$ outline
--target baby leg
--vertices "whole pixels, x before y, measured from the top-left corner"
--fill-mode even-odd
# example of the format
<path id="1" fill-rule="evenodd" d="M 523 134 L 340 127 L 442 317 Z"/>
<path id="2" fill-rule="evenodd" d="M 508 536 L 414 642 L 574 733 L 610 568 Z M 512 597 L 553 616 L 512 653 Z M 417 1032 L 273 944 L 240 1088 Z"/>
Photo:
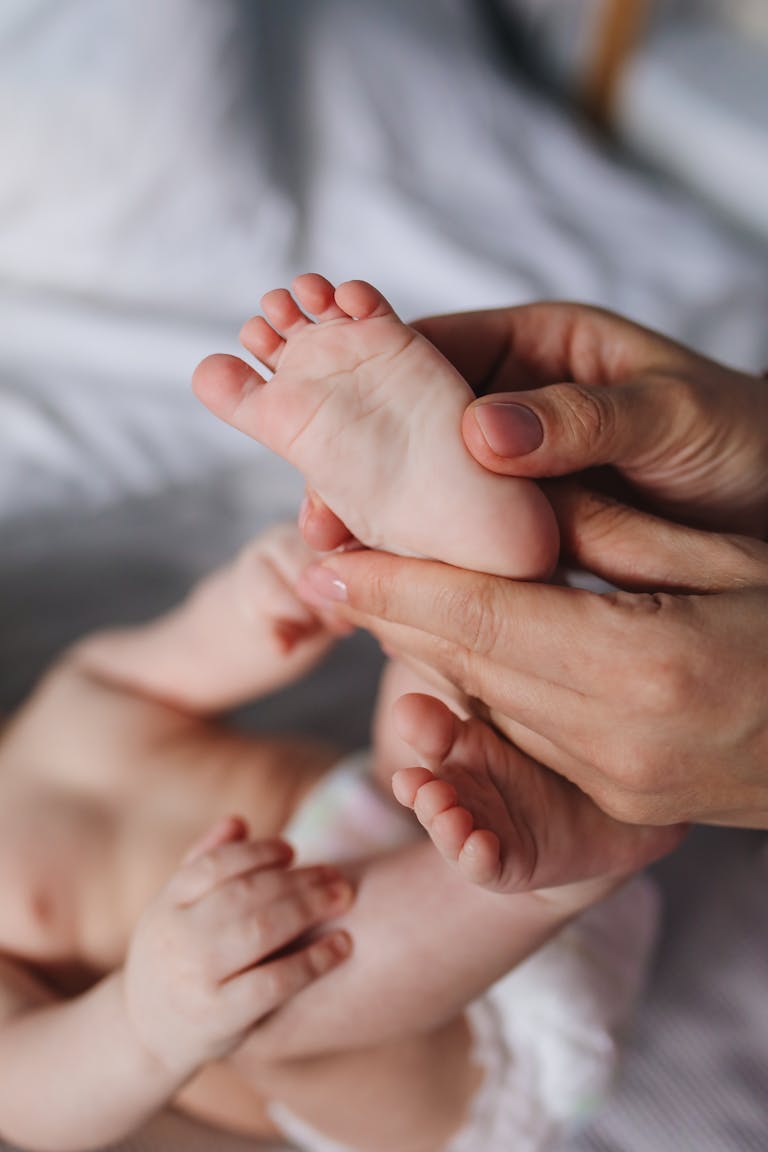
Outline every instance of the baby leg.
<path id="1" fill-rule="evenodd" d="M 467 1022 L 461 1014 L 436 1029 L 366 1049 L 262 1066 L 257 1073 L 258 1087 L 270 1097 L 269 1115 L 295 1146 L 309 1152 L 427 1152 L 445 1147 L 464 1124 L 482 1076 L 482 1069 L 473 1062 L 472 1039 Z"/>

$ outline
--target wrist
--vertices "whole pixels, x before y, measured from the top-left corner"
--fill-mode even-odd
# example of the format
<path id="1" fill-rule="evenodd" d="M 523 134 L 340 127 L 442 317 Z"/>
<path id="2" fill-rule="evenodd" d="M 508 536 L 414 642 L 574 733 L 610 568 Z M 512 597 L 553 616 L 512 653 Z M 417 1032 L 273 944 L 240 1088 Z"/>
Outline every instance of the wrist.
<path id="1" fill-rule="evenodd" d="M 156 1049 L 137 1022 L 129 1004 L 124 969 L 119 969 L 107 980 L 113 984 L 113 992 L 116 1002 L 116 1012 L 120 1020 L 120 1033 L 123 1038 L 126 1060 L 138 1080 L 144 1080 L 153 1086 L 158 1095 L 162 1097 L 161 1103 L 171 1098 L 178 1090 L 200 1067 L 200 1061 L 187 1059 L 177 1065 Z"/>

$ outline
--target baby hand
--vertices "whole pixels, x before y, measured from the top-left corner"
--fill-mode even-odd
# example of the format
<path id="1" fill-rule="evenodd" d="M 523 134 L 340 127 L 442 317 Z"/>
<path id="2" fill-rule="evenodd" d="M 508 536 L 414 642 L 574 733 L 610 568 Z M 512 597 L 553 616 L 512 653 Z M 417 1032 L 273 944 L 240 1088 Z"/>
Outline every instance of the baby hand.
<path id="1" fill-rule="evenodd" d="M 347 909 L 353 890 L 334 868 L 322 866 L 290 870 L 291 848 L 281 840 L 248 840 L 244 821 L 227 817 L 195 845 L 161 893 L 145 911 L 134 931 L 123 972 L 125 1004 L 130 1024 L 141 1045 L 181 1082 L 205 1063 L 225 1057 L 266 1016 L 308 984 L 341 962 L 350 952 L 349 936 L 337 931 L 282 954 L 310 930 Z"/>

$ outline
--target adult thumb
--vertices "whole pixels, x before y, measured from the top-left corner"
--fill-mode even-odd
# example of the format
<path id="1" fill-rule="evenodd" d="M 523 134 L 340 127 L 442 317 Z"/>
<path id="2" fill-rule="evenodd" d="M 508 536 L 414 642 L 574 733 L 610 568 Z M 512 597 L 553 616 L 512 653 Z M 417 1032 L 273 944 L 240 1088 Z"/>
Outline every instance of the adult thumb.
<path id="1" fill-rule="evenodd" d="M 594 387 L 573 383 L 557 383 L 532 391 L 492 394 L 476 401 L 466 409 L 463 420 L 463 435 L 469 451 L 487 469 L 501 474 L 539 478 L 560 476 L 607 464 L 630 468 L 651 448 L 657 449 L 661 439 L 670 434 L 670 408 L 668 391 L 655 388 L 651 382 L 633 380 L 608 387 Z"/>

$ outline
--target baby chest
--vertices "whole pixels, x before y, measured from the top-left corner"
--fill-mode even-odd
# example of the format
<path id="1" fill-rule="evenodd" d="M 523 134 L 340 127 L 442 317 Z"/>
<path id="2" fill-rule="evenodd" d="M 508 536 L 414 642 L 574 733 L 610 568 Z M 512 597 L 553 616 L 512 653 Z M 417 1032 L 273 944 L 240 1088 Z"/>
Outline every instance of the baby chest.
<path id="1" fill-rule="evenodd" d="M 87 918 L 100 877 L 104 872 L 106 840 L 104 814 L 63 794 L 10 789 L 3 798 L 0 821 L 0 948 L 39 963 L 74 961 L 82 950 Z"/>

